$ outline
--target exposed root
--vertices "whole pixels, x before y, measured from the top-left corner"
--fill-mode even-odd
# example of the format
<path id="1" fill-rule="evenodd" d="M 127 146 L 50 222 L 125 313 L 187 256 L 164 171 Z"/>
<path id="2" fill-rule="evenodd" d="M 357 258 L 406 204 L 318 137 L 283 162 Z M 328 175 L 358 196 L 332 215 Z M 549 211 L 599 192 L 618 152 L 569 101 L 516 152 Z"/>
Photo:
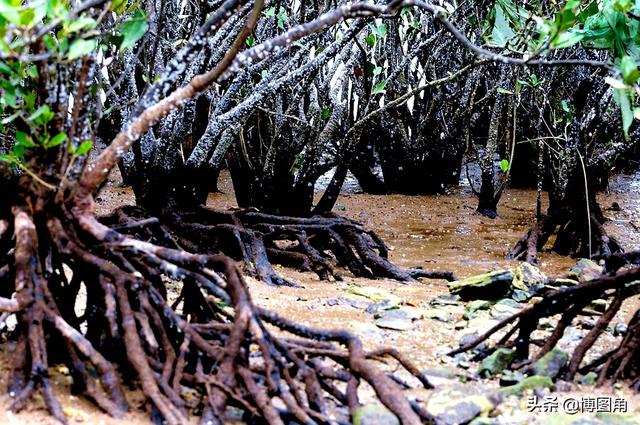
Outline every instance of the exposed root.
<path id="1" fill-rule="evenodd" d="M 507 258 L 523 260 L 536 265 L 538 253 L 547 243 L 551 236 L 555 233 L 556 237 L 553 247 L 554 251 L 562 255 L 569 255 L 577 257 L 607 256 L 613 253 L 621 252 L 622 249 L 615 239 L 608 235 L 602 224 L 603 218 L 599 218 L 597 214 L 591 213 L 590 226 L 585 225 L 586 220 L 570 208 L 564 208 L 543 216 L 537 222 L 515 246 L 509 254 Z"/>
<path id="2" fill-rule="evenodd" d="M 50 385 L 48 371 L 52 363 L 68 365 L 75 390 L 94 400 L 104 411 L 118 418 L 129 409 L 121 385 L 125 376 L 138 386 L 167 424 L 186 424 L 191 414 L 199 414 L 205 423 L 224 424 L 229 408 L 239 409 L 248 423 L 284 424 L 293 421 L 306 424 L 334 424 L 349 423 L 365 391 L 375 396 L 406 425 L 434 422 L 417 402 L 408 400 L 397 382 L 413 375 L 415 386 L 430 387 L 418 369 L 391 348 L 366 354 L 359 340 L 347 332 L 313 329 L 254 306 L 242 277 L 232 258 L 219 255 L 197 255 L 131 238 L 104 225 L 79 208 L 54 214 L 35 213 L 30 205 L 13 209 L 13 218 L 0 228 L 3 253 L 0 268 L 8 267 L 10 271 L 0 276 L 1 288 L 11 288 L 11 293 L 0 298 L 0 312 L 16 315 L 18 324 L 8 337 L 15 341 L 10 392 L 14 395 L 13 411 L 21 410 L 38 391 L 52 415 L 63 423 L 66 419 Z M 395 359 L 404 371 L 403 379 L 374 364 L 384 357 Z M 83 284 L 87 295 L 87 309 L 79 316 L 74 311 Z M 257 220 L 271 232 L 277 232 L 279 223 L 264 223 L 263 217 L 245 213 L 244 220 Z M 354 226 L 330 219 L 332 230 L 346 235 Z M 178 281 L 178 294 L 167 292 L 165 282 Z M 319 223 L 298 222 L 309 234 Z M 5 243 L 9 232 L 16 234 L 13 248 Z M 142 225 L 158 225 L 152 220 Z"/>
<path id="3" fill-rule="evenodd" d="M 354 221 L 334 215 L 316 216 L 308 218 L 288 217 L 265 214 L 252 210 L 219 211 L 203 208 L 191 212 L 173 213 L 165 219 L 166 225 L 148 218 L 146 211 L 136 207 L 123 207 L 101 221 L 143 239 L 153 238 L 156 242 L 165 246 L 183 247 L 194 252 L 223 253 L 243 262 L 246 270 L 249 274 L 270 284 L 283 285 L 295 285 L 281 277 L 273 270 L 272 264 L 279 264 L 305 271 L 313 271 L 322 279 L 342 280 L 342 268 L 348 269 L 354 276 L 370 278 L 389 278 L 404 282 L 414 282 L 418 278 L 427 278 L 455 280 L 451 272 L 431 272 L 420 269 L 402 269 L 388 260 L 388 248 L 375 232 Z"/>
<path id="4" fill-rule="evenodd" d="M 610 301 L 607 309 L 598 319 L 596 323 L 574 350 L 562 375 L 563 379 L 572 380 L 577 373 L 585 374 L 590 371 L 598 371 L 598 384 L 608 381 L 612 384 L 621 379 L 630 379 L 632 387 L 637 391 L 640 387 L 640 313 L 639 309 L 628 324 L 628 331 L 618 347 L 587 365 L 582 364 L 585 356 L 609 325 L 625 300 L 640 293 L 640 286 L 637 282 L 640 277 L 640 266 L 631 266 L 620 270 L 616 269 L 609 275 L 604 275 L 597 279 L 585 282 L 573 287 L 551 290 L 543 294 L 543 300 L 507 318 L 476 339 L 450 353 L 451 355 L 470 350 L 500 331 L 505 330 L 505 334 L 491 350 L 501 347 L 514 347 L 519 361 L 519 367 L 524 367 L 531 364 L 552 350 L 576 317 L 595 299 L 606 299 Z M 530 347 L 538 342 L 533 341 L 531 335 L 537 328 L 540 320 L 561 313 L 561 318 L 552 333 L 535 353 L 531 354 Z"/>

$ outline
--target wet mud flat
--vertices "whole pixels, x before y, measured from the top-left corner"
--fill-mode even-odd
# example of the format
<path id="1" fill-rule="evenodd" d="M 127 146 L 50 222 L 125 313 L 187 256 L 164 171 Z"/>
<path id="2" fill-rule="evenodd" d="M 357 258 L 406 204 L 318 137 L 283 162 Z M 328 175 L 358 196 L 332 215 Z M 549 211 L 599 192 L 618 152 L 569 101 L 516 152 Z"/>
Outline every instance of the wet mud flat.
<path id="1" fill-rule="evenodd" d="M 457 411 L 480 417 L 491 411 L 489 423 L 477 418 L 475 424 L 490 423 L 519 424 L 523 423 L 564 424 L 578 418 L 589 418 L 597 423 L 635 423 L 636 417 L 625 415 L 618 417 L 591 414 L 577 415 L 563 414 L 560 407 L 557 413 L 528 412 L 529 396 L 557 397 L 560 402 L 571 397 L 581 400 L 595 396 L 625 399 L 628 412 L 638 413 L 640 398 L 622 386 L 594 388 L 590 385 L 558 383 L 554 393 L 542 389 L 513 396 L 500 396 L 500 403 L 492 399 L 500 390 L 498 379 L 486 380 L 477 377 L 478 364 L 466 356 L 448 357 L 443 354 L 459 346 L 461 340 L 473 333 L 481 333 L 497 322 L 499 315 L 519 307 L 511 303 L 497 312 L 493 306 L 469 316 L 468 303 L 450 298 L 447 282 L 439 280 L 425 280 L 418 284 L 403 284 L 388 280 L 368 280 L 346 276 L 342 282 L 320 281 L 315 274 L 276 267 L 277 271 L 290 280 L 300 283 L 303 288 L 271 287 L 248 277 L 254 302 L 297 321 L 324 328 L 345 328 L 362 338 L 366 348 L 372 349 L 384 345 L 392 346 L 405 354 L 421 369 L 429 372 L 437 391 L 420 391 L 414 395 L 438 411 Z M 453 271 L 459 279 L 491 271 L 517 268 L 520 262 L 505 259 L 505 255 L 535 220 L 536 192 L 527 190 L 508 190 L 498 208 L 499 218 L 491 219 L 475 214 L 475 199 L 468 188 L 460 187 L 449 194 L 436 196 L 369 195 L 345 192 L 338 201 L 336 212 L 361 222 L 377 231 L 389 245 L 391 259 L 401 266 L 420 266 L 428 270 Z M 598 196 L 608 220 L 606 229 L 627 248 L 640 247 L 640 202 L 636 176 L 619 176 L 614 178 L 611 190 Z M 70 379 L 66 370 L 51 370 L 62 404 L 72 423 L 113 424 L 121 423 L 150 424 L 147 412 L 141 411 L 142 401 L 136 392 L 129 393 L 134 411 L 122 421 L 117 421 L 103 414 L 89 402 L 66 394 Z M 2 359 L 0 403 L 4 409 L 0 414 L 0 423 L 54 423 L 37 404 L 17 416 L 6 412 L 11 400 L 5 393 L 9 359 Z M 130 188 L 106 187 L 97 199 L 99 212 L 106 214 L 118 206 L 135 203 Z M 576 259 L 562 257 L 545 250 L 540 254 L 540 270 L 548 276 L 564 274 L 576 263 Z M 562 349 L 570 351 L 598 317 L 584 316 L 567 332 L 560 345 Z M 208 203 L 212 208 L 236 207 L 229 179 L 223 179 L 220 193 L 210 194 Z M 593 350 L 593 356 L 615 347 L 622 338 L 611 328 Z M 640 305 L 638 298 L 627 301 L 611 325 L 623 324 Z M 469 398 L 475 400 L 474 407 L 460 407 L 455 404 Z M 558 318 L 551 318 L 546 329 L 539 331 L 542 338 Z M 386 312 L 393 310 L 403 311 L 385 319 Z"/>

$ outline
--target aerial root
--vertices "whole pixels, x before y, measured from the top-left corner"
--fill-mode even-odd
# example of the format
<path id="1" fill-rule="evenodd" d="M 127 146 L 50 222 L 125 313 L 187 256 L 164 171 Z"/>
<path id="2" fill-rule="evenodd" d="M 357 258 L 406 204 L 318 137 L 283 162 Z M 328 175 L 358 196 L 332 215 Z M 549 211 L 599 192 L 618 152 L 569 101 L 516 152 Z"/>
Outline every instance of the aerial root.
<path id="1" fill-rule="evenodd" d="M 14 290 L 0 305 L 0 310 L 16 315 L 18 325 L 8 335 L 15 343 L 11 391 L 15 399 L 11 410 L 20 411 L 38 391 L 48 409 L 60 422 L 66 422 L 63 407 L 56 399 L 49 371 L 54 363 L 67 366 L 74 391 L 84 394 L 110 415 L 121 417 L 129 407 L 120 383 L 128 376 L 168 424 L 186 424 L 190 415 L 200 415 L 203 421 L 224 424 L 229 408 L 239 409 L 248 422 L 287 423 L 293 420 L 302 423 L 348 423 L 361 404 L 362 394 L 374 395 L 406 425 L 434 421 L 416 401 L 409 401 L 402 391 L 408 379 L 411 387 L 431 387 L 416 367 L 391 347 L 367 353 L 358 339 L 348 332 L 322 330 L 303 325 L 253 305 L 242 275 L 232 259 L 219 255 L 199 255 L 138 240 L 108 228 L 89 215 L 72 213 L 46 217 L 46 228 L 37 229 L 30 209 L 14 210 L 15 249 L 9 265 L 12 272 L 1 278 L 3 286 Z M 402 378 L 393 375 L 399 373 L 381 360 L 390 359 L 404 371 Z M 85 295 L 87 308 L 80 314 L 74 309 Z M 126 229 L 160 225 L 152 220 Z M 177 293 L 165 290 L 170 281 Z"/>
<path id="2" fill-rule="evenodd" d="M 623 251 L 616 240 L 608 235 L 600 219 L 592 212 L 590 216 L 590 228 L 583 224 L 570 209 L 564 208 L 543 216 L 537 221 L 522 239 L 518 241 L 507 257 L 513 259 L 520 259 L 532 264 L 536 264 L 539 251 L 544 247 L 552 235 L 556 232 L 556 239 L 552 249 L 562 255 L 588 257 L 607 256 Z"/>
<path id="3" fill-rule="evenodd" d="M 404 269 L 393 264 L 388 258 L 389 248 L 375 232 L 354 221 L 334 215 L 315 216 L 307 218 L 275 216 L 251 210 L 218 211 L 202 207 L 196 211 L 171 213 L 160 222 L 150 219 L 145 211 L 137 207 L 123 207 L 100 221 L 127 233 L 169 247 L 182 247 L 193 252 L 222 253 L 243 262 L 246 271 L 252 276 L 270 284 L 297 286 L 292 282 L 283 278 L 274 271 L 272 264 L 294 267 L 302 271 L 313 271 L 323 280 L 333 279 L 339 281 L 343 279 L 342 269 L 346 267 L 355 277 L 378 278 L 388 278 L 404 282 L 414 282 L 419 278 L 456 280 L 451 272 L 427 271 L 420 268 Z"/>
<path id="4" fill-rule="evenodd" d="M 638 359 L 640 340 L 640 309 L 636 312 L 628 324 L 628 330 L 620 344 L 617 348 L 586 365 L 582 365 L 586 355 L 609 325 L 625 300 L 640 293 L 640 285 L 631 284 L 640 278 L 640 266 L 630 265 L 624 268 L 615 269 L 597 279 L 581 283 L 573 287 L 546 291 L 541 301 L 503 320 L 488 331 L 474 340 L 448 354 L 452 355 L 470 350 L 502 330 L 507 331 L 496 344 L 481 354 L 486 355 L 499 347 L 514 348 L 518 361 L 516 367 L 526 367 L 542 357 L 556 347 L 564 332 L 592 301 L 599 299 L 606 299 L 610 301 L 607 308 L 598 319 L 593 327 L 573 350 L 562 377 L 568 380 L 573 380 L 577 373 L 584 374 L 594 370 L 598 372 L 598 385 L 608 380 L 612 384 L 621 379 L 631 379 L 631 386 L 637 391 L 640 387 L 640 371 Z M 552 333 L 540 344 L 532 339 L 531 334 L 537 329 L 541 319 L 557 315 L 562 315 Z M 541 347 L 532 354 L 530 348 L 538 343 Z M 622 255 L 617 255 L 615 264 L 620 264 Z M 634 254 L 628 254 L 629 259 L 640 258 Z"/>

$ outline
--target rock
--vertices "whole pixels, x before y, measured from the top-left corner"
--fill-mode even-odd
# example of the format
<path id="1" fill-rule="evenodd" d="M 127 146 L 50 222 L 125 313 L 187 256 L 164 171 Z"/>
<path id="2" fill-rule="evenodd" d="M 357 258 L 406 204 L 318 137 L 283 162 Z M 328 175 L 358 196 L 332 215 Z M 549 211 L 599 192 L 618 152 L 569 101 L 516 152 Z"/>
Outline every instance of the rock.
<path id="1" fill-rule="evenodd" d="M 582 340 L 584 336 L 583 332 L 582 332 L 575 327 L 573 326 L 569 326 L 565 331 L 563 336 L 560 340 L 564 343 L 571 342 L 577 342 Z"/>
<path id="2" fill-rule="evenodd" d="M 479 333 L 477 332 L 472 332 L 474 333 L 469 333 L 465 334 L 460 338 L 459 342 L 459 346 L 462 347 L 472 342 L 479 337 Z"/>
<path id="3" fill-rule="evenodd" d="M 585 375 L 580 376 L 580 383 L 586 385 L 591 385 L 595 384 L 598 375 L 594 372 L 590 372 Z"/>
<path id="4" fill-rule="evenodd" d="M 465 300 L 486 299 L 498 299 L 505 296 L 510 289 L 513 278 L 513 273 L 509 270 L 500 270 L 492 272 L 466 278 L 461 280 L 450 282 L 448 285 L 450 293 L 455 295 L 459 295 L 461 299 Z"/>
<path id="5" fill-rule="evenodd" d="M 557 287 L 569 287 L 577 285 L 579 283 L 577 280 L 569 278 L 556 278 L 550 282 L 548 286 Z"/>
<path id="6" fill-rule="evenodd" d="M 640 413 L 636 412 L 618 413 L 613 413 L 599 412 L 595 415 L 597 419 L 602 420 L 605 424 L 610 425 L 636 425 L 640 423 Z"/>
<path id="7" fill-rule="evenodd" d="M 578 321 L 578 325 L 579 325 L 581 329 L 588 330 L 592 329 L 595 325 L 595 321 L 593 319 L 587 318 L 583 318 L 579 320 Z"/>
<path id="8" fill-rule="evenodd" d="M 517 289 L 512 289 L 511 295 L 511 299 L 520 303 L 522 303 L 526 302 L 532 297 L 532 293 L 528 291 L 525 291 Z"/>
<path id="9" fill-rule="evenodd" d="M 489 391 L 485 386 L 468 384 L 465 385 L 457 384 L 449 388 L 444 388 L 432 394 L 425 409 L 436 418 L 437 423 L 449 425 L 465 424 L 479 416 L 486 416 L 499 404 L 500 398 L 497 393 Z"/>
<path id="10" fill-rule="evenodd" d="M 445 367 L 437 367 L 428 369 L 422 371 L 422 375 L 426 377 L 428 381 L 435 387 L 440 387 L 444 385 L 449 385 L 453 382 L 458 379 L 457 373 L 453 370 Z"/>
<path id="11" fill-rule="evenodd" d="M 439 295 L 430 301 L 430 305 L 435 306 L 456 306 L 460 305 L 460 297 L 456 295 Z"/>
<path id="12" fill-rule="evenodd" d="M 588 307 L 589 308 L 599 313 L 604 313 L 610 304 L 605 300 L 601 299 L 597 299 L 593 301 L 592 301 Z"/>
<path id="13" fill-rule="evenodd" d="M 369 304 L 367 308 L 366 307 L 366 312 L 375 316 L 379 316 L 385 311 L 399 308 L 399 304 L 394 301 L 390 300 L 385 300 Z"/>
<path id="14" fill-rule="evenodd" d="M 577 264 L 570 269 L 570 272 L 578 277 L 579 282 L 583 282 L 595 279 L 601 276 L 603 271 L 603 267 L 599 265 L 595 262 L 591 260 L 587 259 L 580 259 Z"/>
<path id="15" fill-rule="evenodd" d="M 544 376 L 535 375 L 526 378 L 519 383 L 511 386 L 504 387 L 499 390 L 499 393 L 504 396 L 517 395 L 522 395 L 526 390 L 542 388 L 553 388 L 554 384 L 550 377 Z"/>
<path id="16" fill-rule="evenodd" d="M 471 333 L 478 332 L 476 333 L 482 334 L 489 330 L 498 323 L 498 320 L 493 319 L 488 317 L 484 317 L 480 316 L 482 317 L 477 317 L 469 321 L 467 327 L 467 331 Z"/>
<path id="17" fill-rule="evenodd" d="M 490 309 L 491 305 L 490 301 L 482 300 L 475 300 L 470 302 L 466 305 L 464 314 L 462 319 L 469 320 L 474 317 L 476 312 L 482 310 L 486 310 Z"/>
<path id="18" fill-rule="evenodd" d="M 513 272 L 512 286 L 517 289 L 524 291 L 529 291 L 532 287 L 545 284 L 547 280 L 547 276 L 536 267 L 526 262 L 522 262 Z"/>
<path id="19" fill-rule="evenodd" d="M 535 297 L 530 298 L 528 302 L 528 303 L 532 305 L 540 302 L 544 299 L 543 298 L 538 296 L 533 296 Z"/>
<path id="20" fill-rule="evenodd" d="M 482 360 L 478 373 L 481 377 L 489 378 L 495 376 L 511 365 L 511 363 L 516 359 L 516 354 L 514 350 L 499 348 L 489 356 Z"/>
<path id="21" fill-rule="evenodd" d="M 606 425 L 602 421 L 595 418 L 584 415 L 570 415 L 563 412 L 558 412 L 550 415 L 541 423 L 544 425 Z"/>
<path id="22" fill-rule="evenodd" d="M 389 292 L 379 288 L 351 285 L 344 288 L 344 291 L 351 294 L 361 296 L 369 299 L 376 303 L 387 300 L 392 303 L 399 304 L 401 303 L 401 299 L 394 295 Z"/>
<path id="23" fill-rule="evenodd" d="M 499 301 L 491 308 L 490 315 L 497 319 L 503 319 L 511 316 L 519 311 L 521 307 L 521 305 L 512 299 L 506 298 Z"/>
<path id="24" fill-rule="evenodd" d="M 339 297 L 335 298 L 330 298 L 325 301 L 327 306 L 331 306 L 346 305 L 358 309 L 363 310 L 367 309 L 370 304 L 366 301 L 361 299 L 357 299 L 346 297 Z"/>
<path id="25" fill-rule="evenodd" d="M 566 366 L 569 356 L 566 352 L 556 347 L 550 351 L 533 364 L 533 370 L 535 374 L 552 378 L 556 377 L 562 368 Z"/>
<path id="26" fill-rule="evenodd" d="M 539 320 L 538 324 L 537 329 L 542 330 L 548 330 L 553 329 L 555 328 L 557 324 L 557 320 L 552 319 L 550 318 L 544 317 Z"/>
<path id="27" fill-rule="evenodd" d="M 507 369 L 502 372 L 499 382 L 500 386 L 509 386 L 517 384 L 523 381 L 525 377 L 521 372 L 509 370 Z"/>
<path id="28" fill-rule="evenodd" d="M 469 422 L 469 425 L 494 425 L 498 424 L 498 423 L 497 419 L 492 418 L 478 417 Z"/>
<path id="29" fill-rule="evenodd" d="M 353 425 L 400 425 L 399 419 L 390 411 L 382 405 L 378 404 L 368 404 L 359 408 L 354 412 L 353 419 Z"/>
<path id="30" fill-rule="evenodd" d="M 622 336 L 627 334 L 628 330 L 628 328 L 626 324 L 622 323 L 617 323 L 614 328 L 613 336 Z"/>
<path id="31" fill-rule="evenodd" d="M 387 329 L 402 331 L 410 330 L 414 328 L 413 321 L 414 317 L 409 313 L 402 309 L 384 310 L 380 316 L 373 322 L 379 327 Z"/>
<path id="32" fill-rule="evenodd" d="M 453 322 L 454 318 L 452 312 L 446 309 L 442 308 L 430 308 L 426 309 L 421 309 L 424 318 L 436 320 L 447 323 Z"/>

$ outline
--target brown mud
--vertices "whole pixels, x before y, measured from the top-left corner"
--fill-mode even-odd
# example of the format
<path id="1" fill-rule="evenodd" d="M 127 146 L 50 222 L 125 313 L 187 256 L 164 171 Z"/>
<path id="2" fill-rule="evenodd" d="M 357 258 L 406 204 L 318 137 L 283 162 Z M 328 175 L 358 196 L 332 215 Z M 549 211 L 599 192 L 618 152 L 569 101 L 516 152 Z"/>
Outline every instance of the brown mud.
<path id="1" fill-rule="evenodd" d="M 341 196 L 336 207 L 337 212 L 375 229 L 389 245 L 391 259 L 399 265 L 408 267 L 420 266 L 428 270 L 445 270 L 454 272 L 458 278 L 519 265 L 517 261 L 505 259 L 505 254 L 528 229 L 535 220 L 536 191 L 527 190 L 510 190 L 505 193 L 498 208 L 499 218 L 491 219 L 475 214 L 476 200 L 468 188 L 461 187 L 446 195 L 432 196 L 372 195 L 346 193 Z M 255 303 L 298 321 L 318 327 L 345 328 L 360 336 L 367 347 L 372 348 L 383 344 L 392 346 L 405 353 L 421 368 L 448 367 L 447 359 L 439 355 L 458 346 L 460 338 L 471 330 L 459 326 L 462 310 L 451 307 L 438 307 L 441 313 L 448 316 L 446 322 L 428 318 L 432 299 L 448 293 L 446 281 L 426 280 L 419 284 L 406 285 L 387 280 L 371 280 L 346 277 L 343 282 L 320 281 L 315 274 L 298 272 L 276 266 L 276 271 L 288 279 L 302 284 L 305 288 L 271 287 L 247 278 Z M 599 201 L 609 219 L 605 227 L 627 249 L 640 248 L 640 176 L 621 176 L 613 178 L 609 192 L 600 194 Z M 89 401 L 68 395 L 69 375 L 58 369 L 52 371 L 60 400 L 71 423 L 112 424 L 149 424 L 148 413 L 141 411 L 142 401 L 137 393 L 129 393 L 134 409 L 123 421 L 115 420 L 98 411 Z M 372 315 L 365 310 L 371 299 L 351 293 L 353 287 L 382 289 L 383 296 L 398 297 L 401 303 L 424 317 L 413 322 L 413 328 L 405 331 L 388 330 L 375 326 Z M 57 423 L 46 416 L 42 406 L 33 405 L 26 412 L 15 415 L 7 411 L 11 399 L 6 395 L 8 364 L 5 357 L 0 372 L 0 424 Z M 98 214 L 105 214 L 116 207 L 135 203 L 131 189 L 110 185 L 97 198 Z M 577 261 L 543 250 L 539 257 L 541 271 L 551 276 L 564 273 Z M 217 208 L 230 208 L 236 206 L 228 174 L 223 174 L 220 186 L 222 192 L 209 194 L 208 204 Z M 521 400 L 519 405 L 502 404 L 498 409 L 512 409 L 505 413 L 517 423 L 541 423 L 540 418 L 525 412 L 526 400 Z M 598 388 L 598 395 L 614 393 L 627 399 L 631 410 L 640 407 L 640 398 L 621 388 L 612 389 Z M 616 322 L 624 322 L 640 305 L 639 299 L 631 299 L 623 308 Z M 566 388 L 572 396 L 593 395 L 593 389 L 572 385 Z M 596 353 L 615 345 L 620 339 L 607 333 Z"/>

